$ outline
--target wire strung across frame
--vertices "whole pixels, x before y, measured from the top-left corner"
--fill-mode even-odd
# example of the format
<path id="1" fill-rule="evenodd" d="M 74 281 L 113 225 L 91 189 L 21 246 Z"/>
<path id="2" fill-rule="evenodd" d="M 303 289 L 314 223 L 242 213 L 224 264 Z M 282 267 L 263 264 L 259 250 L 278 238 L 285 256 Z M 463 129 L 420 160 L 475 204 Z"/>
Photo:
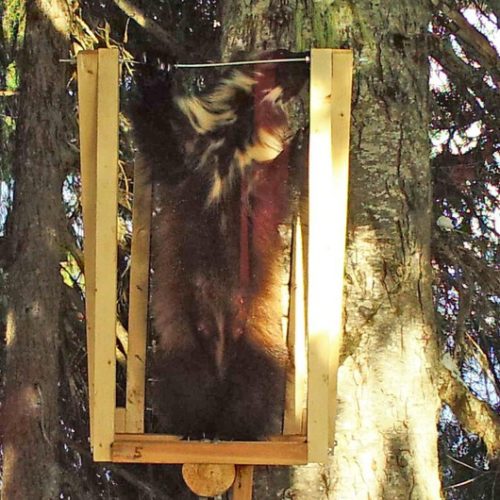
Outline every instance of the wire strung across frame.
<path id="1" fill-rule="evenodd" d="M 273 63 L 284 63 L 301 62 L 310 63 L 310 56 L 304 56 L 306 57 L 294 58 L 281 58 L 277 59 L 255 60 L 240 61 L 218 62 L 196 63 L 177 63 L 170 65 L 174 68 L 183 68 L 187 69 L 192 68 L 219 67 L 246 65 L 251 65 Z M 59 59 L 59 62 L 75 64 L 77 59 Z M 147 64 L 143 62 L 139 61 L 126 61 L 122 60 L 119 62 L 127 62 L 134 65 Z"/>

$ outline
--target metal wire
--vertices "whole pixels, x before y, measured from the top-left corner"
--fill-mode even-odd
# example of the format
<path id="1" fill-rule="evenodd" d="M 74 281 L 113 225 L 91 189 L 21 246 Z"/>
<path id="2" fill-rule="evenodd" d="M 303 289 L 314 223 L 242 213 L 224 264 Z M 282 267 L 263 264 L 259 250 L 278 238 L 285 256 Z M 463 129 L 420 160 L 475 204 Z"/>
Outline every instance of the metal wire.
<path id="1" fill-rule="evenodd" d="M 245 65 L 253 65 L 271 63 L 282 63 L 301 62 L 310 63 L 310 56 L 306 56 L 301 58 L 288 58 L 276 59 L 258 60 L 236 61 L 224 62 L 202 63 L 179 63 L 171 65 L 175 68 L 186 69 L 195 68 L 218 67 Z M 65 63 L 76 64 L 76 58 L 70 59 L 59 59 L 59 63 Z M 127 62 L 130 64 L 145 64 L 144 62 L 138 61 L 128 61 L 120 60 L 120 62 Z"/>
<path id="2" fill-rule="evenodd" d="M 200 63 L 186 64 L 180 63 L 172 65 L 177 68 L 193 68 L 216 67 L 230 66 L 243 65 L 250 65 L 272 63 L 279 63 L 302 62 L 310 63 L 310 56 L 299 58 L 288 58 L 276 59 L 258 60 L 236 61 L 225 62 L 207 63 Z"/>

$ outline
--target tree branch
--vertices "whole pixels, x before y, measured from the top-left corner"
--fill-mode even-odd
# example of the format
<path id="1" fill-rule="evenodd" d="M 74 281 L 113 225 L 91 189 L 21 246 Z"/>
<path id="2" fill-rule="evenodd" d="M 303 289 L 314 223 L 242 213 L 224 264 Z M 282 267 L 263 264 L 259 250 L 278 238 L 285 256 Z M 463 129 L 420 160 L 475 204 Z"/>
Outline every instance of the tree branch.
<path id="1" fill-rule="evenodd" d="M 483 440 L 490 456 L 496 456 L 500 451 L 500 419 L 492 410 L 487 403 L 479 400 L 471 393 L 460 378 L 460 374 L 451 356 L 447 356 L 443 363 L 439 378 L 439 391 L 442 401 L 448 404 L 462 425 L 469 431 L 480 436 Z"/>
<path id="2" fill-rule="evenodd" d="M 170 53 L 174 55 L 178 55 L 181 53 L 181 49 L 173 37 L 158 24 L 149 18 L 137 7 L 126 0 L 113 0 L 116 6 L 122 10 L 127 15 L 164 45 L 165 49 Z"/>
<path id="3" fill-rule="evenodd" d="M 152 498 L 162 498 L 166 500 L 172 499 L 164 491 L 146 482 L 136 474 L 119 465 L 108 463 L 102 468 L 108 469 L 115 474 L 120 476 L 137 489 Z M 76 442 L 64 439 L 61 441 L 70 448 L 90 462 L 92 461 L 92 457 L 87 448 Z"/>
<path id="4" fill-rule="evenodd" d="M 445 41 L 437 36 L 431 37 L 431 55 L 443 68 L 451 79 L 456 82 L 467 82 L 467 84 L 474 92 L 479 97 L 483 100 L 490 119 L 492 120 L 492 125 L 496 127 L 496 116 L 493 111 L 497 106 L 497 102 L 498 98 L 496 92 L 485 83 L 482 77 L 478 74 L 477 70 L 474 70 L 460 59 L 453 50 L 449 41 Z"/>
<path id="5" fill-rule="evenodd" d="M 485 3 L 487 7 L 487 8 L 491 9 L 497 20 L 497 27 L 499 27 L 500 25 L 500 0 L 487 0 Z"/>
<path id="6" fill-rule="evenodd" d="M 110 469 L 113 473 L 120 476 L 130 484 L 134 486 L 138 490 L 143 492 L 151 498 L 162 498 L 168 500 L 172 498 L 166 494 L 163 490 L 161 490 L 155 486 L 143 480 L 137 475 L 130 472 L 125 468 L 121 466 L 114 464 L 107 464 L 106 468 Z"/>
<path id="7" fill-rule="evenodd" d="M 465 43 L 472 47 L 481 57 L 485 59 L 485 64 L 494 68 L 498 67 L 498 56 L 495 50 L 491 45 L 487 37 L 484 35 L 468 22 L 461 12 L 453 9 L 446 5 L 444 10 L 447 15 L 456 25 L 459 29 L 454 33 Z"/>
<path id="8" fill-rule="evenodd" d="M 443 1 L 440 6 L 443 12 L 454 24 L 453 33 L 465 44 L 473 50 L 477 57 L 479 63 L 490 72 L 497 85 L 500 79 L 499 74 L 498 55 L 496 51 L 489 42 L 488 38 L 484 35 L 468 22 L 461 12 L 455 9 Z"/>

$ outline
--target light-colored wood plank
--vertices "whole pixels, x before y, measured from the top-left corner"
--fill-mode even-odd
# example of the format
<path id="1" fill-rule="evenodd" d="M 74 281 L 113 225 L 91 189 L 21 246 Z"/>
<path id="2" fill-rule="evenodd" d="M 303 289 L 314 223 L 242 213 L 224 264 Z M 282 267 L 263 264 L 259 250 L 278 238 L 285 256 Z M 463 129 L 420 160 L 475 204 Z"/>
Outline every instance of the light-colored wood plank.
<path id="1" fill-rule="evenodd" d="M 150 173 L 145 164 L 139 164 L 139 159 L 134 171 L 133 231 L 131 253 L 131 263 L 129 307 L 129 333 L 126 394 L 126 432 L 139 433 L 144 432 L 145 380 L 146 345 L 147 344 L 149 269 L 152 188 L 150 180 Z"/>
<path id="2" fill-rule="evenodd" d="M 269 436 L 268 435 L 267 440 L 273 442 L 290 442 L 305 443 L 306 441 L 306 436 L 301 434 L 293 434 L 287 435 L 280 434 L 278 435 Z"/>
<path id="3" fill-rule="evenodd" d="M 119 73 L 118 58 L 118 49 L 98 49 L 97 158 L 96 241 L 96 317 L 95 338 L 94 431 L 94 461 L 111 461 L 111 446 L 114 436 L 115 415 L 116 367 L 115 349 L 117 281 L 117 218 L 118 186 L 117 176 L 118 172 L 118 77 Z"/>
<path id="4" fill-rule="evenodd" d="M 77 60 L 80 151 L 81 175 L 82 192 L 81 196 L 84 230 L 85 306 L 87 341 L 87 353 L 90 435 L 90 443 L 93 448 L 94 436 L 94 365 L 95 299 L 95 231 L 97 138 L 97 51 L 78 52 Z"/>
<path id="5" fill-rule="evenodd" d="M 232 464 L 183 464 L 182 471 L 182 475 L 185 482 L 192 492 L 201 497 L 215 497 L 224 494 L 233 484 L 236 475 L 235 466 Z"/>
<path id="6" fill-rule="evenodd" d="M 189 442 L 194 443 L 201 442 L 205 444 L 213 444 L 220 445 L 221 441 L 216 442 L 204 441 L 184 441 L 181 436 L 168 434 L 142 433 L 121 433 L 117 432 L 115 438 L 118 441 L 127 441 L 132 440 L 147 443 L 170 443 L 174 442 L 181 443 L 187 443 Z M 306 435 L 289 435 L 277 434 L 279 435 L 268 436 L 266 441 L 258 441 L 261 443 L 272 443 L 276 442 L 295 443 L 306 443 Z M 231 441 L 231 443 L 236 443 L 236 441 Z"/>
<path id="7" fill-rule="evenodd" d="M 329 410 L 328 405 L 329 398 L 330 334 L 332 329 L 331 310 L 337 305 L 332 301 L 331 290 L 336 275 L 333 269 L 335 265 L 332 254 L 338 232 L 331 226 L 336 220 L 333 184 L 331 137 L 331 101 L 332 53 L 331 49 L 313 49 L 311 53 L 309 175 L 309 194 L 308 213 L 309 217 L 308 238 L 308 403 L 308 458 L 310 462 L 326 462 L 328 453 Z"/>
<path id="8" fill-rule="evenodd" d="M 305 431 L 303 418 L 306 401 L 307 357 L 305 327 L 305 302 L 302 233 L 301 217 L 297 217 L 293 227 L 290 297 L 289 326 L 287 339 L 288 349 L 291 354 L 291 362 L 289 367 L 287 379 L 283 434 L 299 434 Z"/>
<path id="9" fill-rule="evenodd" d="M 342 331 L 343 287 L 345 242 L 347 207 L 348 146 L 350 106 L 350 81 L 348 61 L 352 61 L 352 52 L 341 50 L 316 49 L 312 52 L 311 71 L 311 89 L 309 195 L 308 284 L 309 385 L 308 390 L 308 462 L 327 462 L 328 448 L 333 442 L 336 396 L 336 385 L 339 351 Z"/>
<path id="10" fill-rule="evenodd" d="M 122 407 L 117 407 L 115 410 L 115 432 L 118 433 L 122 433 L 126 432 L 126 408 Z"/>
<path id="11" fill-rule="evenodd" d="M 330 333 L 330 369 L 329 384 L 330 388 L 329 403 L 329 447 L 333 448 L 335 437 L 335 425 L 337 406 L 337 376 L 341 343 L 343 331 L 343 320 L 344 298 L 343 293 L 347 227 L 349 164 L 350 129 L 352 89 L 353 55 L 351 50 L 340 50 L 334 49 L 332 55 L 332 106 L 331 110 L 332 122 L 331 126 L 333 169 L 333 179 L 335 208 L 335 245 L 332 251 L 332 257 L 335 265 L 332 271 L 332 285 L 330 290 L 333 307 L 331 313 L 332 329 Z"/>
<path id="12" fill-rule="evenodd" d="M 112 461 L 128 463 L 200 463 L 257 465 L 282 465 L 303 464 L 307 463 L 307 445 L 303 442 L 292 441 L 260 442 L 224 442 L 180 441 L 170 436 L 158 436 L 151 438 L 147 435 L 117 434 L 112 449 Z"/>
<path id="13" fill-rule="evenodd" d="M 252 500 L 253 494 L 253 478 L 254 466 L 250 465 L 237 465 L 236 468 L 236 476 L 232 490 L 232 500 Z"/>
<path id="14" fill-rule="evenodd" d="M 120 442 L 127 442 L 131 441 L 145 443 L 158 443 L 162 444 L 175 442 L 178 443 L 182 443 L 183 441 L 181 436 L 166 434 L 158 434 L 126 433 L 119 433 L 117 432 L 115 436 L 115 441 Z"/>

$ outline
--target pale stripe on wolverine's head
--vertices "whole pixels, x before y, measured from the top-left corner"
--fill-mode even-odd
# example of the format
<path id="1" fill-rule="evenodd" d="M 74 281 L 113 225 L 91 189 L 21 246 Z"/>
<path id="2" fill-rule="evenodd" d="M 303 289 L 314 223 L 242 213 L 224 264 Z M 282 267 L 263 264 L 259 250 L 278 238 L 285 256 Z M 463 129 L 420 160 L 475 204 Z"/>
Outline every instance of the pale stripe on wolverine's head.
<path id="1" fill-rule="evenodd" d="M 175 100 L 177 106 L 201 141 L 206 140 L 211 141 L 198 158 L 193 158 L 196 169 L 216 171 L 207 177 L 207 182 L 211 183 L 206 202 L 207 207 L 222 200 L 236 178 L 242 174 L 253 162 L 264 163 L 272 162 L 285 148 L 288 138 L 288 130 L 287 121 L 282 102 L 283 88 L 277 83 L 271 68 L 263 69 L 252 68 L 247 71 L 235 70 L 208 94 L 194 97 L 180 97 Z M 232 150 L 228 149 L 227 139 L 221 139 L 220 135 L 226 130 L 230 133 L 232 126 L 247 130 L 245 139 L 240 139 L 240 144 L 235 144 Z M 250 115 L 238 116 L 243 106 L 249 106 Z M 222 171 L 218 165 L 221 161 L 227 166 Z M 222 160 L 221 155 L 229 153 L 230 157 Z"/>
<path id="2" fill-rule="evenodd" d="M 251 93 L 253 88 L 257 81 L 240 71 L 234 71 L 230 78 L 225 79 L 211 92 L 206 95 L 199 97 L 177 97 L 176 104 L 189 121 L 193 129 L 199 134 L 206 134 L 213 131 L 219 127 L 229 125 L 238 119 L 235 112 L 235 102 L 242 91 L 247 94 Z"/>

